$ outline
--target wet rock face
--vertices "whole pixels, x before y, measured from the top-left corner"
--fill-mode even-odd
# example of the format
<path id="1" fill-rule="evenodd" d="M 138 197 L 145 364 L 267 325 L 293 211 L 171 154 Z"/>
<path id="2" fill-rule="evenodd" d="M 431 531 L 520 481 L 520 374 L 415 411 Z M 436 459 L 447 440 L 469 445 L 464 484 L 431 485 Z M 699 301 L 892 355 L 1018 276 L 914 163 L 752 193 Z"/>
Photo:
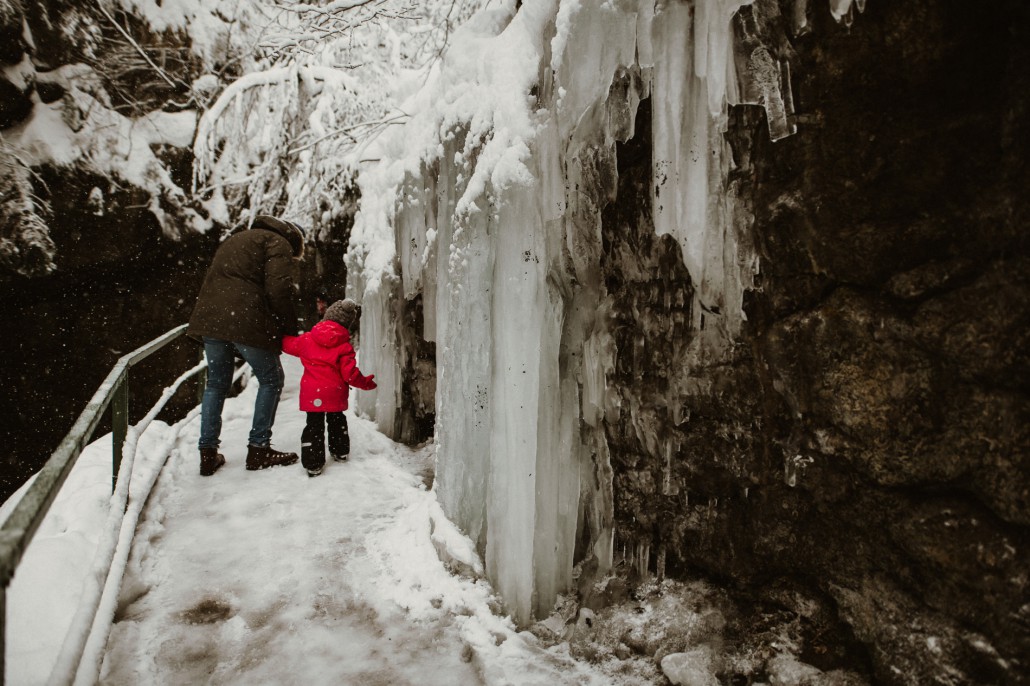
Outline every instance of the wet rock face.
<path id="1" fill-rule="evenodd" d="M 762 260 L 755 289 L 745 297 L 746 331 L 715 365 L 698 362 L 687 350 L 693 331 L 679 331 L 692 286 L 670 246 L 653 234 L 649 203 L 648 110 L 642 104 L 635 138 L 619 148 L 618 201 L 605 212 L 603 270 L 613 314 L 619 413 L 605 428 L 614 468 L 617 539 L 629 549 L 650 550 L 650 571 L 673 576 L 700 571 L 744 588 L 761 588 L 776 579 L 831 599 L 839 621 L 865 646 L 876 683 L 913 684 L 952 679 L 965 683 L 1026 683 L 1030 642 L 1027 570 L 1030 566 L 1030 414 L 1028 344 L 1030 337 L 1030 252 L 1027 241 L 1028 49 L 1010 28 L 1030 19 L 1021 3 L 1008 3 L 987 13 L 957 3 L 869 3 L 850 28 L 835 24 L 823 2 L 809 8 L 810 32 L 789 42 L 799 133 L 773 145 L 754 112 L 736 110 L 728 134 L 738 166 L 730 180 L 754 213 L 753 240 Z"/>

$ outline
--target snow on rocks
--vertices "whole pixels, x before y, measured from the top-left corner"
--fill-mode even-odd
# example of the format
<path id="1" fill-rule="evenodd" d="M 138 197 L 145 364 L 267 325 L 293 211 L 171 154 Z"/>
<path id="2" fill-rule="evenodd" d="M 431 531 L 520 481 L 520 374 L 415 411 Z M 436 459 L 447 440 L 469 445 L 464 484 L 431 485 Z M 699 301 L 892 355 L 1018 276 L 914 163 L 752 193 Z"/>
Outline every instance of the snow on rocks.
<path id="1" fill-rule="evenodd" d="M 685 652 L 666 655 L 661 661 L 662 671 L 675 686 L 718 686 L 718 682 L 713 669 L 713 656 L 711 648 L 702 646 Z"/>

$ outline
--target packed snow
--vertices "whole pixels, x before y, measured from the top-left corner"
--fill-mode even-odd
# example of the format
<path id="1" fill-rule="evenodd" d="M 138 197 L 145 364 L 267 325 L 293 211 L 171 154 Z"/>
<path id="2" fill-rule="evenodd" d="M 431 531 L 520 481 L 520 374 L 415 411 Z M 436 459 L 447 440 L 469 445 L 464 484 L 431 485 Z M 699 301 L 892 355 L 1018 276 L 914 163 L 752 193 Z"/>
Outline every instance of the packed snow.
<path id="1" fill-rule="evenodd" d="M 311 479 L 299 464 L 257 472 L 245 471 L 246 438 L 257 385 L 254 381 L 225 405 L 222 441 L 228 464 L 212 477 L 199 477 L 196 444 L 200 422 L 195 412 L 174 427 L 154 421 L 140 437 L 132 480 L 145 481 L 150 471 L 161 470 L 135 532 L 99 677 L 103 684 L 283 683 L 482 684 L 615 684 L 599 667 L 570 658 L 565 644 L 549 647 L 496 612 L 500 606 L 470 542 L 443 515 L 433 492 L 426 487 L 432 463 L 432 445 L 413 450 L 388 440 L 367 420 L 348 412 L 352 439 L 352 457 L 345 463 L 330 462 L 322 475 Z M 7 684 L 46 684 L 74 615 L 111 503 L 110 435 L 93 442 L 84 452 L 26 554 L 8 592 Z M 305 416 L 296 408 L 300 363 L 284 356 L 287 380 L 275 427 L 275 446 L 297 452 Z M 6 517 L 24 488 L 0 508 L 0 518 Z"/>

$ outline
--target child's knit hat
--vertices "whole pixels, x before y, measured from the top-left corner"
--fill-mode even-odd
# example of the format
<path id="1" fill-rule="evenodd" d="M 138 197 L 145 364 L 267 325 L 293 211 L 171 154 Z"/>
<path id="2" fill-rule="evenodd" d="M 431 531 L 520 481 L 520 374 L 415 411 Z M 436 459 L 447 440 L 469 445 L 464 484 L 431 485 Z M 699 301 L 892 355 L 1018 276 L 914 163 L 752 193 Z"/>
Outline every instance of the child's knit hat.
<path id="1" fill-rule="evenodd" d="M 349 331 L 353 329 L 359 321 L 361 313 L 361 306 L 349 298 L 335 302 L 327 308 L 323 317 L 323 321 L 334 321 L 345 327 Z"/>

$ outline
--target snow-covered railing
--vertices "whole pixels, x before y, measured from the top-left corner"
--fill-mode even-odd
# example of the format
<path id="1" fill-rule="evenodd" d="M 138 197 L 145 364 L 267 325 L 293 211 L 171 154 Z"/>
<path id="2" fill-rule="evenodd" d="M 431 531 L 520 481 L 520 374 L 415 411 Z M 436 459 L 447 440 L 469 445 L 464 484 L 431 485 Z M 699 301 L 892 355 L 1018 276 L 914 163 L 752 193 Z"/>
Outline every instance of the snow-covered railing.
<path id="1" fill-rule="evenodd" d="M 128 432 L 129 368 L 185 334 L 186 324 L 177 327 L 120 358 L 80 415 L 67 435 L 39 472 L 0 530 L 0 653 L 0 684 L 3 683 L 6 636 L 6 590 L 24 553 L 81 453 L 89 442 L 106 409 L 110 406 L 112 422 L 112 484 L 116 486 Z M 202 362 L 181 376 L 177 383 L 206 371 L 206 363 Z M 170 395 L 167 391 L 158 404 L 162 407 Z M 200 389 L 204 386 L 202 375 Z"/>

